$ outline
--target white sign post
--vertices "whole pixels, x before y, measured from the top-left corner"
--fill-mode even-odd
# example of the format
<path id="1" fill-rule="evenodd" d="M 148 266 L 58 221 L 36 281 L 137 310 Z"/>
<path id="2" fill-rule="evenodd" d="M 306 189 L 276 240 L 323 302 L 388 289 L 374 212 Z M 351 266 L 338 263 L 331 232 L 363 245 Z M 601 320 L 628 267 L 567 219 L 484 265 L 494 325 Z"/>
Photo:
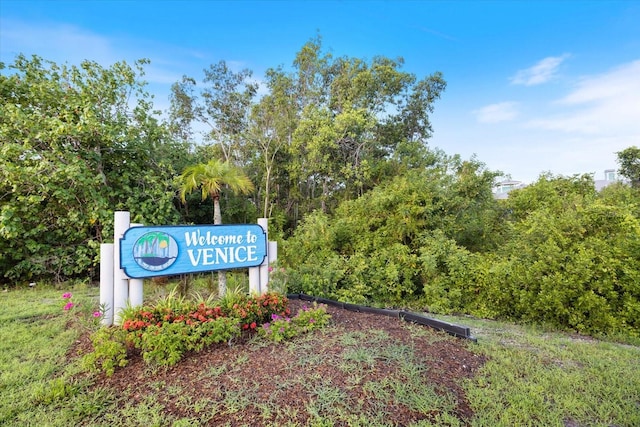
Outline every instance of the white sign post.
<path id="1" fill-rule="evenodd" d="M 102 243 L 100 246 L 100 306 L 104 311 L 101 323 L 105 326 L 112 326 L 114 319 L 114 314 L 113 310 L 114 304 L 114 285 L 113 281 L 114 277 L 114 243 Z"/>
<path id="2" fill-rule="evenodd" d="M 114 215 L 114 258 L 113 281 L 114 285 L 113 289 L 114 301 L 113 307 L 114 315 L 114 322 L 117 326 L 121 324 L 120 312 L 126 307 L 129 299 L 129 278 L 120 267 L 121 265 L 119 241 L 130 226 L 130 213 L 126 211 L 117 211 Z"/>

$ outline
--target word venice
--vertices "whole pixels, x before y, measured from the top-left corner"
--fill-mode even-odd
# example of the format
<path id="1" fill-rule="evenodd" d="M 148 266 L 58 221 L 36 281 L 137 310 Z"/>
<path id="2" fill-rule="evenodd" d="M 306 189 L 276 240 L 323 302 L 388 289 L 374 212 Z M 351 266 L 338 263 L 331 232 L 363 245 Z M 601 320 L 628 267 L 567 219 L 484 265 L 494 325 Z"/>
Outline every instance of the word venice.
<path id="1" fill-rule="evenodd" d="M 212 235 L 211 231 L 207 231 L 205 236 L 202 235 L 200 230 L 185 233 L 186 246 L 210 246 L 205 248 L 191 249 L 187 250 L 191 263 L 194 267 L 201 264 L 206 266 L 240 262 L 254 262 L 258 261 L 255 251 L 258 236 L 247 231 L 246 238 L 242 235 Z M 243 245 L 245 242 L 253 245 Z M 216 245 L 225 245 L 221 247 L 216 247 Z"/>
<path id="2" fill-rule="evenodd" d="M 267 255 L 266 233 L 259 224 L 240 225 L 174 226 L 132 227 L 127 230 L 120 241 L 121 267 L 130 278 L 141 278 L 168 275 L 261 266 Z"/>

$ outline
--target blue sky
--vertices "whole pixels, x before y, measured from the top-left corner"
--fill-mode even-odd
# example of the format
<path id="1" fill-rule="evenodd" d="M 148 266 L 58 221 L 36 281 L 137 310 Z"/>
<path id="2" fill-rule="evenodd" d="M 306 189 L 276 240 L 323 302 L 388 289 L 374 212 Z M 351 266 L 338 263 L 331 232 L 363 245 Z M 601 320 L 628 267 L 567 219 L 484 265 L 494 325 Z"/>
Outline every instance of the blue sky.
<path id="1" fill-rule="evenodd" d="M 77 63 L 86 58 L 106 66 L 121 60 L 151 59 L 146 75 L 158 109 L 168 108 L 169 86 L 186 74 L 201 80 L 204 68 L 223 59 L 238 69 L 250 68 L 259 81 L 266 68 L 291 65 L 294 55 L 306 41 L 320 34 L 325 49 L 334 55 L 370 59 L 377 55 L 405 58 L 405 69 L 421 78 L 436 71 L 442 72 L 448 85 L 432 116 L 434 134 L 429 145 L 469 159 L 474 154 L 492 170 L 499 170 L 517 180 L 532 182 L 543 172 L 566 175 L 593 173 L 596 179 L 602 179 L 604 169 L 617 168 L 615 152 L 640 143 L 640 1 L 234 1 L 52 1 L 0 0 L 0 61 L 11 63 L 17 53 L 35 54 L 58 63 Z"/>

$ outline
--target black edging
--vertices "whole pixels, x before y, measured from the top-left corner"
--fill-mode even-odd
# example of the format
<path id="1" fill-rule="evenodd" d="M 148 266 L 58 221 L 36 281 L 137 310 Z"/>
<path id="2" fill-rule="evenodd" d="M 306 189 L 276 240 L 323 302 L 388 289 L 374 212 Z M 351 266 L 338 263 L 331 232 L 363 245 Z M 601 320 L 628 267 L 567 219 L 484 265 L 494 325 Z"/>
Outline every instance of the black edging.
<path id="1" fill-rule="evenodd" d="M 349 311 L 375 314 L 388 316 L 430 327 L 435 329 L 444 331 L 457 337 L 468 339 L 477 343 L 477 338 L 471 335 L 470 328 L 446 322 L 415 313 L 409 312 L 402 310 L 385 309 L 340 302 L 332 300 L 326 298 L 310 296 L 305 294 L 287 294 L 287 298 L 292 299 L 299 299 L 305 301 L 321 303 L 327 305 L 345 309 Z"/>

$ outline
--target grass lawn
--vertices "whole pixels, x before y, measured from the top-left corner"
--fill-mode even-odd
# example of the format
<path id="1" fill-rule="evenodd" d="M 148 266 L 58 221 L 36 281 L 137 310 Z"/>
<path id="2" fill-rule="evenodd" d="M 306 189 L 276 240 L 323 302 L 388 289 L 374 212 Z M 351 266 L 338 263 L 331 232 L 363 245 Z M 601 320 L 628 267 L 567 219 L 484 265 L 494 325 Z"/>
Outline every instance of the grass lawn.
<path id="1" fill-rule="evenodd" d="M 460 381 L 475 416 L 470 420 L 460 421 L 441 408 L 444 416 L 429 422 L 423 421 L 413 425 L 532 426 L 640 426 L 640 347 L 545 330 L 536 327 L 474 319 L 449 317 L 444 319 L 470 327 L 479 342 L 467 348 L 487 357 L 487 361 L 472 379 Z M 168 413 L 153 395 L 148 395 L 135 405 L 123 401 L 116 389 L 94 387 L 95 378 L 81 373 L 78 360 L 70 357 L 68 353 L 85 328 L 77 326 L 69 329 L 62 294 L 70 290 L 88 317 L 86 328 L 91 328 L 90 314 L 97 305 L 98 288 L 77 286 L 75 289 L 53 288 L 18 289 L 0 292 L 0 425 L 16 426 L 124 425 L 128 426 L 203 425 L 203 417 L 178 418 Z M 397 354 L 397 349 L 384 347 L 386 341 L 375 334 L 368 334 L 369 352 L 350 345 L 348 335 L 338 340 L 345 345 L 340 368 L 356 373 L 380 360 L 379 355 Z M 320 408 L 329 413 L 336 408 L 345 409 L 340 392 L 320 377 L 304 379 L 300 384 L 314 391 L 315 401 L 308 402 L 309 411 Z M 383 418 L 355 412 L 341 418 L 339 425 L 387 425 Z M 424 398 L 417 390 L 431 390 L 430 384 L 415 384 L 406 381 L 403 389 L 397 378 L 389 377 L 386 382 L 397 385 L 384 390 L 409 390 L 413 395 L 403 396 L 408 402 Z M 296 354 L 296 346 L 309 347 L 311 336 L 282 345 L 288 354 Z M 233 371 L 249 358 L 241 355 L 220 366 L 220 370 Z M 287 414 L 286 402 L 270 402 L 263 410 Z M 164 393 L 175 393 L 176 403 L 187 398 L 176 384 L 171 391 L 164 388 Z M 333 425 L 331 418 L 326 416 L 309 425 Z M 261 351 L 262 342 L 254 341 L 246 351 Z M 196 400 L 188 404 L 195 408 L 207 404 Z M 223 373 L 210 366 L 212 378 Z M 421 370 L 419 365 L 407 365 L 405 370 Z M 435 404 L 446 408 L 450 403 L 434 400 Z M 320 359 L 309 359 L 307 363 L 322 363 Z"/>

